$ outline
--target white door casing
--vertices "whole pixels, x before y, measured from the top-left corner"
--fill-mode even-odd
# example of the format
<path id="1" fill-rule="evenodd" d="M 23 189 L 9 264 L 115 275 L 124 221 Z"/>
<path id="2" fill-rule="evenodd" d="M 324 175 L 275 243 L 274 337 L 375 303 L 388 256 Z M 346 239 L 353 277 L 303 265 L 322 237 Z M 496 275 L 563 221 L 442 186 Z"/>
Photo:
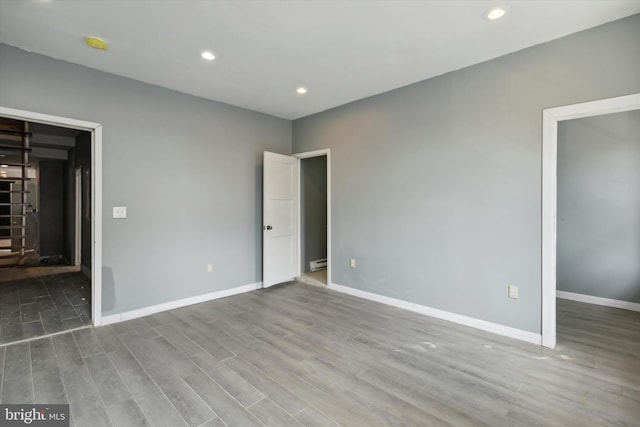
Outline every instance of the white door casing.
<path id="1" fill-rule="evenodd" d="M 100 326 L 102 322 L 102 202 L 102 129 L 101 123 L 90 122 L 46 114 L 0 106 L 0 115 L 9 118 L 58 126 L 87 131 L 91 132 L 92 139 L 91 182 L 91 211 L 92 222 L 91 229 L 92 255 L 91 274 L 92 296 L 91 311 L 94 326 Z"/>
<path id="2" fill-rule="evenodd" d="M 263 188 L 263 287 L 266 288 L 273 285 L 294 279 L 298 271 L 298 210 L 299 206 L 298 195 L 298 159 L 293 157 L 264 151 Z"/>
<path id="3" fill-rule="evenodd" d="M 91 245 L 91 318 L 94 326 L 100 326 L 102 322 L 102 124 L 69 118 L 0 106 L 0 115 L 13 119 L 83 130 L 91 132 Z"/>
<path id="4" fill-rule="evenodd" d="M 542 345 L 549 348 L 555 348 L 556 344 L 556 266 L 557 214 L 557 134 L 558 122 L 562 121 L 615 113 L 640 109 L 640 93 L 623 96 L 552 108 L 543 110 L 542 173 Z"/>

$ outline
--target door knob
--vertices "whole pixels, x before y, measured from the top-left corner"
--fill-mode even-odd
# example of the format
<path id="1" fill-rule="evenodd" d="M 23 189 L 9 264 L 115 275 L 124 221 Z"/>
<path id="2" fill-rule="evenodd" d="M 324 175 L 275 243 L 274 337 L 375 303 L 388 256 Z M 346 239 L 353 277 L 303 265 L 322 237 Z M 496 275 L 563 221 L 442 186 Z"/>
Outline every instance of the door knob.
<path id="1" fill-rule="evenodd" d="M 263 228 L 267 230 L 272 230 L 273 227 L 270 225 L 268 225 Z"/>

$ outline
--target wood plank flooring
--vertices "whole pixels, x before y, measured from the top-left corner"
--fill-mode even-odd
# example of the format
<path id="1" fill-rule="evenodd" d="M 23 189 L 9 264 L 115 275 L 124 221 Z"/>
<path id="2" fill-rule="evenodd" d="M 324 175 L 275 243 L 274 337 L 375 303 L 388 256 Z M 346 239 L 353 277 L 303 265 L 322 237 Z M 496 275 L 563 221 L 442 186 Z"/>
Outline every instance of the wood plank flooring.
<path id="1" fill-rule="evenodd" d="M 68 330 L 80 328 L 91 324 L 91 282 L 79 272 L 44 276 L 38 276 L 0 283 L 0 344 L 6 344 Z"/>
<path id="2" fill-rule="evenodd" d="M 379 426 L 392 425 L 427 426 L 453 425 L 458 426 L 640 426 L 640 313 L 558 300 L 558 350 L 550 350 L 312 286 L 292 283 L 157 314 L 109 326 L 86 329 L 0 348 L 2 383 L 0 397 L 3 403 L 70 403 L 74 426 Z"/>
<path id="3" fill-rule="evenodd" d="M 46 276 L 51 276 L 61 274 L 77 272 L 81 271 L 81 266 L 51 265 L 37 265 L 39 266 L 23 267 L 4 267 L 0 268 L 0 283 L 12 281 L 28 279 Z"/>

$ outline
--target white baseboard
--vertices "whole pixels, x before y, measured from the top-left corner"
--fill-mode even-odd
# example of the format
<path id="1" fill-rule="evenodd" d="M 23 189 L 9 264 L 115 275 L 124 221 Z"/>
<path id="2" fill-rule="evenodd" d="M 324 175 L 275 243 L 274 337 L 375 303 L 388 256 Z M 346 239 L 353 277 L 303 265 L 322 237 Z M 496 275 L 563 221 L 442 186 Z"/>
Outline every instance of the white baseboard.
<path id="1" fill-rule="evenodd" d="M 593 304 L 617 308 L 640 312 L 640 303 L 637 303 L 594 296 L 569 292 L 563 291 L 556 291 L 556 295 L 558 298 Z"/>
<path id="2" fill-rule="evenodd" d="M 330 289 L 365 299 L 381 303 L 410 311 L 445 320 L 515 339 L 538 345 L 542 345 L 542 335 L 502 325 L 445 311 L 401 300 L 331 283 L 328 287 Z"/>
<path id="3" fill-rule="evenodd" d="M 208 301 L 235 295 L 252 291 L 263 287 L 261 282 L 256 283 L 250 284 L 187 298 L 171 301 L 164 303 L 121 313 L 107 315 L 102 317 L 101 325 L 107 325 L 146 316 L 160 312 L 182 307 Z"/>

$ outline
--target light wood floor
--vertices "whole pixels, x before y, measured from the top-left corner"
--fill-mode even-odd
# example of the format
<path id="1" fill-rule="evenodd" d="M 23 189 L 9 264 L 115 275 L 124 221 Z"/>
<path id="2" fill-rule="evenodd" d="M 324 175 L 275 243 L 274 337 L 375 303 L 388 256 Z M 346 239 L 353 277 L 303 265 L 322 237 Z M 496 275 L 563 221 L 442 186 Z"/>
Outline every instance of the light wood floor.
<path id="1" fill-rule="evenodd" d="M 327 286 L 327 269 L 313 272 L 307 272 L 295 279 L 300 282 L 311 285 L 325 287 Z"/>
<path id="2" fill-rule="evenodd" d="M 287 284 L 166 312 L 105 327 L 84 330 L 0 348 L 3 369 L 1 403 L 70 403 L 74 426 L 265 426 L 383 426 L 388 425 L 433 426 L 445 425 L 466 426 L 591 426 L 640 425 L 640 313 L 558 300 L 559 349 L 550 350 L 304 284 Z"/>

